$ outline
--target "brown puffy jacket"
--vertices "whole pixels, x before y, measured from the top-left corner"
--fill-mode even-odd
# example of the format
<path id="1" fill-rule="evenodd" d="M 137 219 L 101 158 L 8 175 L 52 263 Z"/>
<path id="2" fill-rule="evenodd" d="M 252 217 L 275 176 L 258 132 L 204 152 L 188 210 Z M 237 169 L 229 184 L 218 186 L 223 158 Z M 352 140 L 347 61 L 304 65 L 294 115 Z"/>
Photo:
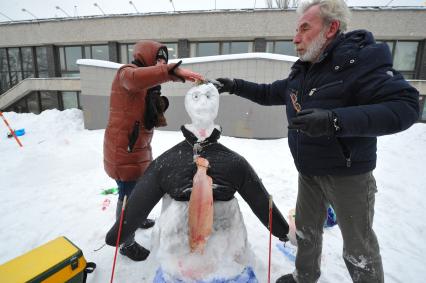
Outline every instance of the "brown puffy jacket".
<path id="1" fill-rule="evenodd" d="M 104 136 L 104 167 L 107 174 L 112 178 L 116 180 L 127 181 L 134 181 L 141 177 L 152 160 L 151 139 L 152 141 L 153 130 L 147 130 L 144 126 L 145 99 L 148 89 L 171 80 L 175 81 L 179 78 L 169 74 L 169 70 L 176 64 L 166 64 L 159 66 L 155 66 L 156 62 L 156 57 L 160 48 L 165 49 L 166 46 L 154 41 L 140 41 L 134 46 L 133 57 L 147 67 L 139 67 L 133 64 L 128 64 L 121 67 L 117 72 L 112 84 L 110 100 L 110 108 L 108 124 Z M 138 136 L 131 151 L 129 151 L 129 143 L 132 133 L 138 132 Z"/>

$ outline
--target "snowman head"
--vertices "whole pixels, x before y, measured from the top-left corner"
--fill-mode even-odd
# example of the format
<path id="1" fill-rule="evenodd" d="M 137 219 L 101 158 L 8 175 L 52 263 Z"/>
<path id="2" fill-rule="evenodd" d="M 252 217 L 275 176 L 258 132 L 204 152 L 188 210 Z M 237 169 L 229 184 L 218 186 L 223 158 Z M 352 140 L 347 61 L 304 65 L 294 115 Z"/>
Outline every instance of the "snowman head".
<path id="1" fill-rule="evenodd" d="M 193 86 L 187 93 L 185 97 L 185 108 L 193 123 L 195 125 L 207 126 L 212 124 L 217 116 L 219 107 L 219 95 L 218 91 L 214 85 L 210 83 Z"/>

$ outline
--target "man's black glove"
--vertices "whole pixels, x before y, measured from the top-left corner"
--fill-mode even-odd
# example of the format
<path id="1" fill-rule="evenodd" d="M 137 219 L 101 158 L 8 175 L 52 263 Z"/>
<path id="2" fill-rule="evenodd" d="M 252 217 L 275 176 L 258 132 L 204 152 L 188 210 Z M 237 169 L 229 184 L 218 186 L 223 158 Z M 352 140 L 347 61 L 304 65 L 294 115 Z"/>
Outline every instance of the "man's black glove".
<path id="1" fill-rule="evenodd" d="M 299 112 L 295 118 L 291 119 L 289 124 L 288 129 L 295 130 L 299 130 L 303 133 L 311 137 L 329 136 L 333 136 L 340 128 L 337 122 L 337 116 L 331 110 L 319 109 L 307 109 Z"/>
<path id="2" fill-rule="evenodd" d="M 235 82 L 233 79 L 225 78 L 218 78 L 215 80 L 222 84 L 217 86 L 215 85 L 218 90 L 219 93 L 227 92 L 231 94 L 233 94 L 235 91 Z"/>
<path id="3" fill-rule="evenodd" d="M 283 237 L 278 239 L 281 241 L 285 244 L 285 243 L 289 241 L 289 239 L 287 235 L 286 235 Z"/>

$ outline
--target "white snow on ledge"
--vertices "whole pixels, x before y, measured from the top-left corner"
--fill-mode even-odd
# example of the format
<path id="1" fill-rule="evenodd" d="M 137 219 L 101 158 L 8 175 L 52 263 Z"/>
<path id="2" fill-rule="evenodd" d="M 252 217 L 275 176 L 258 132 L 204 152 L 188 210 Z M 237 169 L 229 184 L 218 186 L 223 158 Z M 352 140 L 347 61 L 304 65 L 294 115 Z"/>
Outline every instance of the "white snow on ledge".
<path id="1" fill-rule="evenodd" d="M 240 54 L 220 55 L 213 56 L 197 57 L 178 59 L 173 59 L 168 62 L 171 63 L 175 63 L 181 60 L 183 61 L 182 64 L 205 63 L 209 62 L 222 61 L 236 60 L 249 59 L 262 59 L 277 60 L 282 61 L 293 62 L 297 61 L 298 57 L 285 55 L 276 54 L 268 53 L 244 53 Z M 99 67 L 117 69 L 123 65 L 118 63 L 107 61 L 91 59 L 80 59 L 76 61 L 78 65 L 94 66 Z"/>

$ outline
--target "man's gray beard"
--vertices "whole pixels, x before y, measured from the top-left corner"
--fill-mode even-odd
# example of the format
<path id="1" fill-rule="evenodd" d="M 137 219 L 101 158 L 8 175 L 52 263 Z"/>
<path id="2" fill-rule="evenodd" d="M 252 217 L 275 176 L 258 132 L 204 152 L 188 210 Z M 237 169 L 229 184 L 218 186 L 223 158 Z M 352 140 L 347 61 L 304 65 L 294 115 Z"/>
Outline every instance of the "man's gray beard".
<path id="1" fill-rule="evenodd" d="M 306 62 L 312 62 L 316 61 L 322 51 L 322 49 L 327 40 L 325 36 L 326 32 L 324 28 L 318 35 L 311 43 L 311 44 L 303 55 L 300 55 L 300 60 Z"/>

